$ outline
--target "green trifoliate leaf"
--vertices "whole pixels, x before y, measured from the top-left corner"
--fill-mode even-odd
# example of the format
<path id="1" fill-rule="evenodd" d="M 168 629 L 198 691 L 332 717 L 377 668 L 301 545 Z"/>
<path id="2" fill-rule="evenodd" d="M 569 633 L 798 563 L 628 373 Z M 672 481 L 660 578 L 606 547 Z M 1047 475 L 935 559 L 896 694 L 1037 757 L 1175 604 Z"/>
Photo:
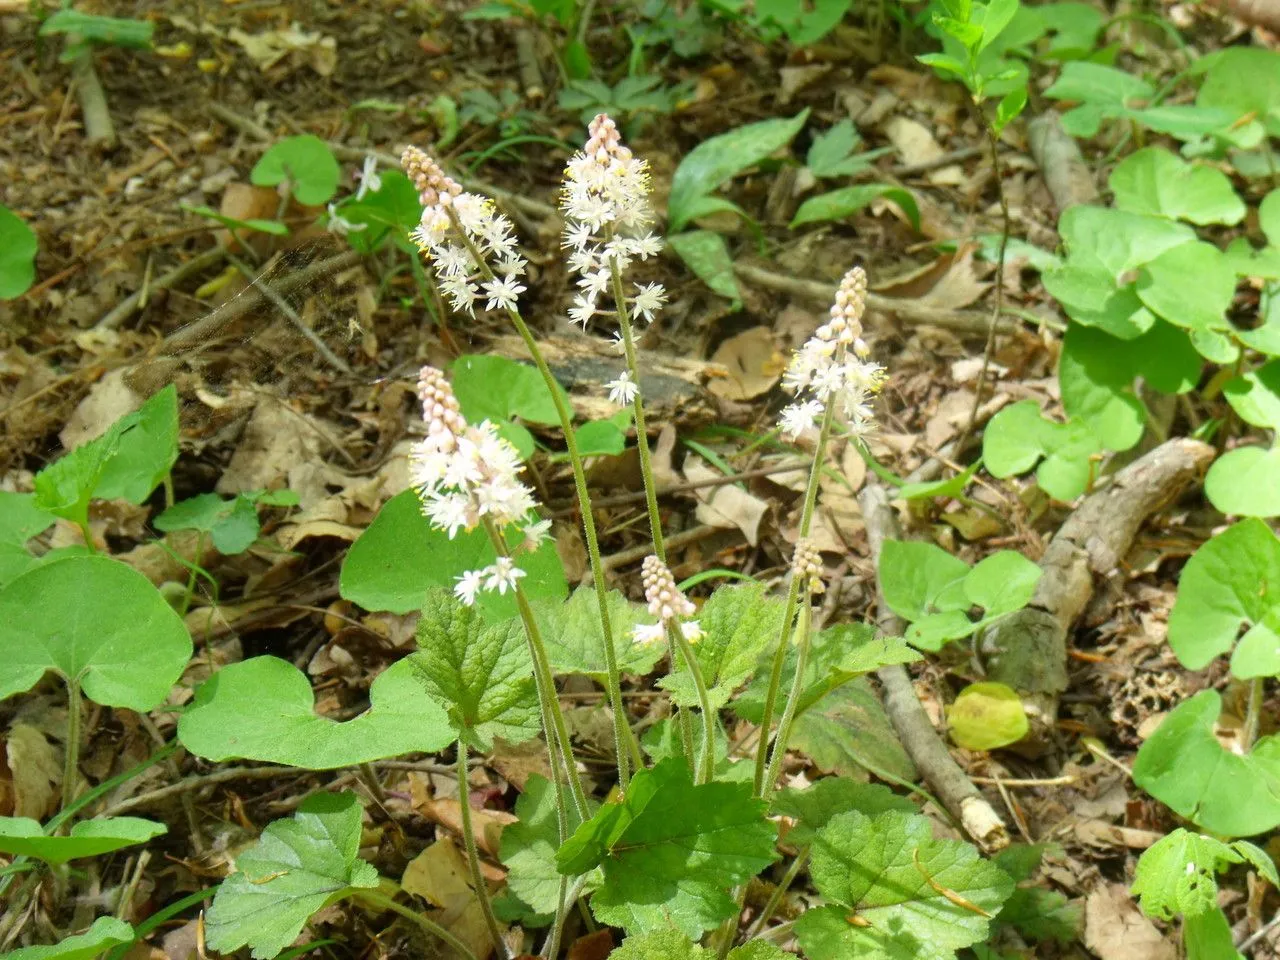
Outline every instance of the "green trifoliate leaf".
<path id="1" fill-rule="evenodd" d="M 716 952 L 691 942 L 688 937 L 676 930 L 666 929 L 627 938 L 622 945 L 609 954 L 609 960 L 715 960 Z M 791 956 L 773 944 L 756 940 L 735 948 L 727 954 L 727 960 L 787 960 Z"/>
<path id="2" fill-rule="evenodd" d="M 418 626 L 419 651 L 408 658 L 429 694 L 445 709 L 456 734 L 478 750 L 489 750 L 496 735 L 514 745 L 536 736 L 541 728 L 532 661 L 520 620 L 487 623 L 477 609 L 465 605 L 444 591 L 434 591 L 427 596 Z"/>
<path id="3" fill-rule="evenodd" d="M 856 956 L 862 960 L 896 960 L 910 956 L 922 960 L 950 960 L 959 949 L 981 942 L 988 934 L 989 916 L 996 914 L 1013 889 L 1013 882 L 993 864 L 982 859 L 976 849 L 961 841 L 933 839 L 929 821 L 922 816 L 893 811 L 870 817 L 854 811 L 839 815 L 819 831 L 812 847 L 811 872 L 814 884 L 830 905 L 806 912 L 796 924 L 796 934 L 810 960 L 824 960 Z M 971 905 L 963 907 L 942 893 L 943 889 Z"/>
<path id="4" fill-rule="evenodd" d="M 1056 499 L 1066 501 L 1074 500 L 1086 490 L 1093 476 L 1092 457 L 1103 449 L 1094 431 L 1081 419 L 1075 418 L 1062 425 L 1043 419 L 1036 400 L 1024 400 L 1005 408 L 994 416 L 983 433 L 983 458 L 985 466 L 992 475 L 1001 478 L 1023 473 L 1035 468 L 1037 481 L 1045 492 Z"/>
<path id="5" fill-rule="evenodd" d="M 752 584 L 733 587 L 723 587 L 716 591 L 700 611 L 698 619 L 703 635 L 693 646 L 714 708 L 725 705 L 733 693 L 755 670 L 761 651 L 777 642 L 785 610 L 783 601 L 766 596 L 763 585 Z M 679 706 L 692 707 L 699 704 L 696 688 L 688 671 L 682 666 L 660 682 L 660 686 L 670 691 L 673 699 Z"/>
<path id="6" fill-rule="evenodd" d="M 183 622 L 146 577 L 120 562 L 99 556 L 73 556 L 32 569 L 0 590 L 0 622 L 6 625 L 0 636 L 0 700 L 31 688 L 49 670 L 81 681 L 85 695 L 97 703 L 147 712 L 164 700 L 191 656 L 192 644 Z"/>
<path id="7" fill-rule="evenodd" d="M 94 856 L 145 842 L 168 831 L 164 824 L 138 818 L 128 817 L 98 818 L 76 822 L 66 836 L 47 836 L 38 821 L 23 817 L 0 817 L 0 852 L 14 856 L 28 856 L 56 865 L 84 857 Z"/>
<path id="8" fill-rule="evenodd" d="M 1219 655 L 1231 652 L 1231 670 L 1239 678 L 1270 676 L 1280 672 L 1280 541 L 1261 520 L 1249 519 L 1237 523 L 1200 546 L 1182 570 L 1175 606 L 1169 617 L 1168 642 L 1182 665 L 1192 670 L 1202 669 Z"/>
<path id="9" fill-rule="evenodd" d="M 4 960 L 90 960 L 113 947 L 134 942 L 135 934 L 132 926 L 113 917 L 98 917 L 86 932 L 65 938 L 55 945 L 23 947 L 4 954 Z"/>
<path id="10" fill-rule="evenodd" d="M 735 913 L 732 887 L 751 878 L 775 860 L 776 826 L 766 819 L 766 802 L 752 797 L 749 785 L 718 783 L 694 786 L 687 764 L 673 758 L 636 774 L 621 802 L 606 804 L 559 849 L 556 860 L 561 873 L 577 875 L 602 865 L 605 879 L 592 901 L 592 911 L 601 922 L 623 927 L 630 933 L 642 933 L 673 926 L 690 937 L 698 937 Z"/>
<path id="11" fill-rule="evenodd" d="M 554 914 L 558 904 L 562 876 L 556 867 L 556 854 L 561 845 L 557 820 L 554 786 L 542 776 L 532 775 L 516 804 L 515 813 L 520 820 L 505 827 L 502 832 L 499 855 L 501 860 L 508 868 L 508 890 L 535 914 L 544 915 Z M 572 805 L 568 811 L 570 832 L 576 830 L 581 824 Z M 593 889 L 594 877 L 588 889 Z"/>
<path id="12" fill-rule="evenodd" d="M 1029 725 L 1019 694 L 1005 684 L 993 682 L 972 683 L 961 692 L 947 710 L 947 717 L 951 739 L 958 745 L 970 750 L 981 751 L 994 750 L 1020 741 L 1028 733 Z"/>
<path id="13" fill-rule="evenodd" d="M 224 667 L 198 687 L 194 704 L 179 718 L 178 737 L 190 752 L 216 762 L 238 758 L 318 770 L 346 767 L 414 752 L 433 752 L 450 744 L 456 737 L 443 708 L 428 695 L 412 663 L 401 659 L 377 676 L 369 690 L 370 708 L 361 715 L 341 723 L 315 714 L 314 695 L 308 677 L 287 661 L 265 655 Z"/>
<path id="14" fill-rule="evenodd" d="M 373 888 L 379 883 L 376 869 L 358 858 L 361 833 L 361 808 L 355 793 L 318 794 L 305 800 L 294 817 L 269 823 L 258 842 L 236 858 L 236 871 L 220 885 L 206 917 L 206 938 L 210 948 L 226 954 L 249 945 L 256 960 L 270 960 L 293 942 L 313 913 L 361 888 Z"/>
<path id="15" fill-rule="evenodd" d="M 57 520 L 55 516 L 35 506 L 34 495 L 0 491 L 0 587 L 29 569 L 37 565 L 39 561 L 27 551 L 26 545 L 29 540 L 41 534 Z"/>
<path id="16" fill-rule="evenodd" d="M 179 420 L 176 388 L 171 384 L 147 400 L 136 412 L 134 426 L 122 435 L 114 453 L 107 462 L 94 490 L 94 497 L 104 499 L 124 499 L 134 504 L 142 504 L 160 484 L 177 460 Z"/>
<path id="17" fill-rule="evenodd" d="M 241 494 L 227 500 L 214 493 L 206 493 L 177 503 L 167 509 L 155 519 L 154 524 L 160 531 L 193 530 L 210 534 L 214 547 L 223 555 L 235 555 L 249 548 L 257 539 L 260 527 L 256 510 L 252 499 Z"/>
<path id="18" fill-rule="evenodd" d="M 1175 708 L 1140 749 L 1133 766 L 1134 783 L 1201 828 L 1225 836 L 1248 836 L 1270 830 L 1280 824 L 1280 738 L 1271 735 L 1258 741 L 1249 754 L 1239 755 L 1225 748 L 1213 733 L 1221 708 L 1221 696 L 1214 690 L 1205 690 Z"/>
<path id="19" fill-rule="evenodd" d="M 1163 147 L 1147 147 L 1130 155 L 1115 168 L 1109 178 L 1117 209 L 1187 221 L 1198 225 L 1239 223 L 1245 215 L 1245 206 L 1233 189 L 1229 178 L 1213 166 L 1188 163 Z"/>
<path id="20" fill-rule="evenodd" d="M 1216 875 L 1234 864 L 1250 862 L 1274 885 L 1277 881 L 1275 866 L 1265 852 L 1247 841 L 1226 842 L 1179 828 L 1158 841 L 1143 853 L 1138 864 L 1131 890 L 1138 897 L 1143 912 L 1152 917 L 1168 920 L 1179 914 L 1190 917 L 1216 909 L 1218 889 Z"/>
<path id="21" fill-rule="evenodd" d="M 555 672 L 562 674 L 584 674 L 602 682 L 607 672 L 597 596 L 592 585 L 577 588 L 566 603 L 551 601 L 539 605 L 536 611 L 548 657 Z M 651 671 L 666 649 L 662 643 L 638 644 L 632 638 L 631 631 L 637 623 L 651 623 L 655 619 L 646 614 L 642 606 L 631 603 L 616 590 L 607 594 L 607 606 L 619 670 L 629 673 L 645 674 Z"/>
<path id="22" fill-rule="evenodd" d="M 792 817 L 797 823 L 785 834 L 785 841 L 796 847 L 809 846 L 818 832 L 835 816 L 853 810 L 872 817 L 888 811 L 915 813 L 917 808 L 906 798 L 895 794 L 885 786 L 861 782 L 845 777 L 825 777 L 804 789 L 787 788 L 774 798 L 771 813 Z"/>
<path id="23" fill-rule="evenodd" d="M 292 193 L 299 203 L 311 206 L 326 204 L 335 194 L 340 177 L 340 168 L 331 150 L 324 141 L 313 135 L 305 134 L 282 139 L 267 150 L 249 174 L 251 182 L 258 186 L 274 186 L 286 181 Z"/>

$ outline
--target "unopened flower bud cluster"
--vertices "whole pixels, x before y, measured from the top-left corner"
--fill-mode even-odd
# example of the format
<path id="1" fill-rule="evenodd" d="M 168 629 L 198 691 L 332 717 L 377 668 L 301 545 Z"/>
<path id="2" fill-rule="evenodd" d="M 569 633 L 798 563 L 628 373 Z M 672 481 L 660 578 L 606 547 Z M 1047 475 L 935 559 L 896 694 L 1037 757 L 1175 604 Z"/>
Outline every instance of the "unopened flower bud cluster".
<path id="1" fill-rule="evenodd" d="M 700 638 L 702 633 L 697 621 L 683 619 L 696 614 L 696 606 L 680 591 L 669 568 L 655 556 L 649 556 L 642 562 L 642 580 L 648 612 L 658 618 L 658 623 L 650 625 L 637 625 L 633 631 L 633 639 L 639 643 L 655 642 L 663 638 L 668 626 L 677 625 L 686 639 L 692 642 Z"/>
<path id="2" fill-rule="evenodd" d="M 514 308 L 520 295 L 526 288 L 519 281 L 528 263 L 517 253 L 516 238 L 510 221 L 496 211 L 491 199 L 466 191 L 443 171 L 431 157 L 415 147 L 407 147 L 400 160 L 406 173 L 417 189 L 424 208 L 420 224 L 410 235 L 431 263 L 441 290 L 455 310 L 474 316 L 476 301 L 486 299 L 486 309 Z M 495 276 L 487 280 L 477 254 Z"/>
<path id="3" fill-rule="evenodd" d="M 810 538 L 802 538 L 795 544 L 792 566 L 792 574 L 800 584 L 806 588 L 811 595 L 823 593 L 825 589 L 822 579 L 824 569 L 819 550 Z"/>
<path id="4" fill-rule="evenodd" d="M 470 426 L 461 412 L 456 398 L 443 372 L 427 365 L 420 371 L 418 388 L 427 435 L 415 445 L 410 457 L 411 481 L 422 503 L 423 512 L 437 529 L 444 531 L 452 539 L 460 529 L 470 530 L 486 518 L 502 529 L 513 523 L 524 524 L 525 547 L 534 550 L 547 535 L 549 521 L 525 524 L 535 505 L 531 490 L 517 478 L 523 466 L 517 451 L 488 420 Z M 525 573 L 509 558 L 500 556 L 493 565 L 461 575 L 455 588 L 458 598 L 470 606 L 481 589 L 506 593 Z"/>
<path id="5" fill-rule="evenodd" d="M 861 338 L 867 283 L 866 273 L 858 266 L 846 273 L 838 290 L 828 319 L 794 355 L 783 381 L 785 388 L 797 394 L 797 400 L 781 412 L 780 423 L 783 434 L 793 439 L 814 426 L 829 407 L 849 434 L 862 435 L 870 429 L 873 415 L 870 405 L 871 398 L 884 382 L 884 368 L 869 360 L 869 348 Z"/>

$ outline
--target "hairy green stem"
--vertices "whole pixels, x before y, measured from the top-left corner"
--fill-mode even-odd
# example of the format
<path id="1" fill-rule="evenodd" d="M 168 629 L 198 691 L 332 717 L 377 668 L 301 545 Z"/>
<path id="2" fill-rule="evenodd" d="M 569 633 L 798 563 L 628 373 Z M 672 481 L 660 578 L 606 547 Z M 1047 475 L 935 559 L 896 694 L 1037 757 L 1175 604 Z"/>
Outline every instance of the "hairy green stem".
<path id="1" fill-rule="evenodd" d="M 635 342 L 620 271 L 616 258 L 610 258 L 610 265 L 615 308 L 622 338 L 628 371 L 636 386 L 636 392 L 632 407 L 637 433 L 637 446 L 655 555 L 665 564 L 666 556 L 654 474 L 648 438 Z"/>
<path id="2" fill-rule="evenodd" d="M 704 739 L 700 760 L 695 768 L 695 784 L 704 784 L 709 782 L 714 772 L 714 737 L 716 722 L 716 714 L 711 705 L 709 694 L 697 657 L 688 639 L 684 636 L 679 624 L 669 623 L 667 627 L 668 636 L 679 649 L 692 678 L 697 692 L 702 716 Z M 692 750 L 689 755 L 691 766 L 693 763 Z"/>
<path id="3" fill-rule="evenodd" d="M 767 796 L 774 788 L 784 760 L 794 718 L 805 687 L 805 673 L 810 645 L 810 631 L 812 611 L 809 597 L 805 596 L 801 602 L 796 630 L 797 659 L 795 675 L 779 726 L 764 783 L 762 796 Z"/>
<path id="4" fill-rule="evenodd" d="M 68 697 L 67 734 L 61 795 L 61 806 L 66 809 L 74 801 L 79 777 L 78 765 L 81 739 L 82 702 L 80 677 L 68 677 L 66 682 Z"/>
<path id="5" fill-rule="evenodd" d="M 760 727 L 761 731 L 755 761 L 754 796 L 763 796 L 770 731 L 780 689 L 789 638 L 800 598 L 800 583 L 793 575 L 784 609 L 784 614 L 775 647 Z M 802 539 L 808 536 L 811 528 L 825 451 L 834 427 L 834 411 L 829 403 L 824 413 L 806 487 L 797 537 Z"/>
<path id="6" fill-rule="evenodd" d="M 468 779 L 467 746 L 464 738 L 459 737 L 456 750 L 461 822 L 461 827 L 472 883 L 494 946 L 497 957 L 504 960 L 508 957 L 509 953 L 491 904 L 481 867 L 479 855 L 473 831 Z"/>
<path id="7" fill-rule="evenodd" d="M 479 960 L 466 944 L 446 929 L 419 913 L 374 890 L 361 889 L 354 892 L 356 898 L 370 905 L 391 911 L 410 921 L 428 934 L 445 942 L 467 960 Z"/>
<path id="8" fill-rule="evenodd" d="M 639 751 L 629 724 L 621 693 L 620 676 L 608 603 L 608 591 L 583 460 L 578 447 L 572 421 L 572 415 L 560 386 L 553 375 L 537 342 L 518 310 L 508 306 L 507 313 L 530 355 L 552 398 L 564 437 L 571 466 L 599 610 L 606 668 L 606 689 L 613 715 L 616 762 L 620 788 L 625 790 L 630 778 L 630 761 Z M 456 234 L 466 246 L 487 281 L 496 278 L 487 263 L 459 222 L 455 212 L 450 206 L 447 210 Z"/>

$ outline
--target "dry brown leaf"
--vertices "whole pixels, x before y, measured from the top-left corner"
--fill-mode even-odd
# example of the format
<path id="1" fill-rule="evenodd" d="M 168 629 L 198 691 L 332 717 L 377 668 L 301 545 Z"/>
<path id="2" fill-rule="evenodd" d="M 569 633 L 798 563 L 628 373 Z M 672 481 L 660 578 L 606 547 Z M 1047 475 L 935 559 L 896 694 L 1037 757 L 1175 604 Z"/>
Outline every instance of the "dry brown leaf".
<path id="1" fill-rule="evenodd" d="M 915 165 L 932 163 L 944 157 L 946 152 L 927 128 L 916 120 L 901 116 L 896 116 L 889 119 L 882 127 L 884 134 L 898 151 L 904 165 Z M 925 177 L 933 184 L 956 185 L 964 181 L 963 169 L 957 164 L 952 164 L 929 172 Z"/>
<path id="2" fill-rule="evenodd" d="M 1104 884 L 1094 889 L 1087 897 L 1085 907 L 1086 922 L 1085 933 L 1085 946 L 1102 960 L 1175 960 L 1176 951 L 1172 943 L 1165 938 L 1150 920 L 1141 914 L 1124 886 L 1120 884 Z"/>
<path id="3" fill-rule="evenodd" d="M 93 386 L 68 419 L 59 436 L 65 449 L 72 450 L 84 443 L 100 436 L 118 419 L 138 409 L 144 399 L 128 386 L 125 380 L 126 370 L 122 368 L 108 373 Z"/>
<path id="4" fill-rule="evenodd" d="M 54 811 L 55 798 L 62 779 L 62 750 L 50 742 L 38 728 L 24 723 L 14 723 L 9 730 L 5 750 L 13 784 L 13 815 L 42 820 Z"/>
<path id="5" fill-rule="evenodd" d="M 333 73 L 337 63 L 336 39 L 317 32 L 306 32 L 295 22 L 288 29 L 267 31 L 256 34 L 249 34 L 237 29 L 229 30 L 228 37 L 239 45 L 261 70 L 267 71 L 287 57 L 291 60 L 286 66 L 293 68 L 306 63 L 320 76 L 327 77 Z"/>
<path id="6" fill-rule="evenodd" d="M 929 449 L 936 450 L 962 430 L 967 423 L 973 408 L 973 394 L 967 390 L 956 390 L 945 394 L 934 413 L 926 423 L 924 433 L 926 445 Z"/>
<path id="7" fill-rule="evenodd" d="M 699 502 L 695 515 L 698 522 L 726 529 L 739 529 L 752 546 L 758 544 L 760 525 L 769 508 L 766 501 L 733 484 L 726 484 L 719 486 L 696 489 L 694 493 Z M 700 457 L 691 455 L 686 460 L 684 467 L 685 476 L 689 482 L 700 482 L 723 477 L 722 473 L 709 467 Z"/>
<path id="8" fill-rule="evenodd" d="M 259 400 L 237 448 L 216 487 L 217 493 L 228 494 L 285 487 L 298 494 L 301 506 L 306 510 L 329 496 L 324 479 L 315 475 L 315 465 L 320 462 L 321 438 L 315 430 L 307 428 L 311 419 L 284 406 L 284 401 L 263 395 Z"/>
<path id="9" fill-rule="evenodd" d="M 403 889 L 420 897 L 440 909 L 432 912 L 432 919 L 443 926 L 468 945 L 476 956 L 482 960 L 493 953 L 493 945 L 480 904 L 471 885 L 469 871 L 463 854 L 451 840 L 446 838 L 437 841 L 427 848 L 407 866 L 401 879 Z"/>
<path id="10" fill-rule="evenodd" d="M 736 401 L 745 401 L 762 395 L 772 389 L 786 369 L 787 361 L 779 348 L 773 330 L 764 326 L 756 326 L 729 338 L 722 342 L 710 359 L 724 367 L 727 372 L 726 376 L 708 382 L 708 390 L 718 397 Z"/>
<path id="11" fill-rule="evenodd" d="M 497 857 L 502 828 L 518 820 L 513 814 L 503 811 L 472 808 L 472 831 L 477 843 L 485 853 Z M 458 798 L 432 798 L 414 807 L 419 813 L 429 820 L 442 826 L 456 834 L 461 834 L 461 806 Z"/>
<path id="12" fill-rule="evenodd" d="M 568 953 L 568 960 L 606 960 L 615 946 L 611 929 L 605 928 L 578 938 L 570 947 Z"/>
<path id="13" fill-rule="evenodd" d="M 552 778 L 546 744 L 540 739 L 533 739 L 517 745 L 510 744 L 500 738 L 496 738 L 489 763 L 495 769 L 509 782 L 523 792 L 530 776 L 537 774 L 548 780 Z"/>

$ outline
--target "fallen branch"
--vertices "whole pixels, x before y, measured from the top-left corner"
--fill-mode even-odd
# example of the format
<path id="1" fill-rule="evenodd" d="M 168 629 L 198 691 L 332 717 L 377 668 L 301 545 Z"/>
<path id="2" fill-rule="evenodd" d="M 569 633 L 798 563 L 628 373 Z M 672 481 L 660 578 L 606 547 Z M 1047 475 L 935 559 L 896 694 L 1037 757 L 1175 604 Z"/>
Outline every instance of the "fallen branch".
<path id="1" fill-rule="evenodd" d="M 911 299 L 888 297 L 868 292 L 865 303 L 870 311 L 892 315 L 914 324 L 929 325 L 964 333 L 986 336 L 991 323 L 990 315 L 982 312 L 942 308 Z M 736 263 L 734 269 L 736 274 L 749 282 L 774 290 L 829 305 L 835 297 L 836 284 L 785 276 L 750 264 Z M 995 328 L 997 332 L 1011 332 L 1017 325 L 1006 317 L 1001 317 Z"/>
<path id="2" fill-rule="evenodd" d="M 160 277 L 152 280 L 147 289 L 152 292 L 170 288 L 191 276 L 220 263 L 225 255 L 225 249 L 219 246 L 196 256 L 190 260 L 179 265 Z M 113 308 L 98 321 L 94 328 L 101 330 L 116 328 L 140 308 L 143 290 L 139 289 L 127 297 Z"/>
<path id="3" fill-rule="evenodd" d="M 884 708 L 904 748 L 930 787 L 973 840 L 988 853 L 1008 846 L 1010 836 L 1003 820 L 952 757 L 931 722 L 918 698 L 906 669 L 901 664 L 882 667 L 875 673 L 881 685 Z M 884 487 L 869 483 L 858 497 L 867 531 L 873 564 L 877 566 L 883 543 L 899 536 L 897 520 Z M 887 635 L 902 636 L 906 626 L 887 608 L 881 584 L 878 588 L 878 626 Z"/>
<path id="4" fill-rule="evenodd" d="M 985 630 L 979 644 L 990 679 L 1013 687 L 1022 697 L 1033 729 L 1024 745 L 1031 752 L 1048 748 L 1057 715 L 1057 698 L 1067 687 L 1067 636 L 1093 596 L 1096 578 L 1106 578 L 1118 574 L 1140 528 L 1152 514 L 1177 498 L 1213 462 L 1213 448 L 1193 439 L 1177 438 L 1164 443 L 1117 473 L 1108 485 L 1085 498 L 1054 535 L 1039 563 L 1044 572 L 1029 604 Z"/>
<path id="5" fill-rule="evenodd" d="M 1031 153 L 1059 213 L 1072 205 L 1095 202 L 1098 197 L 1098 191 L 1089 167 L 1082 155 L 1077 141 L 1063 130 L 1058 113 L 1051 111 L 1034 118 L 1028 125 L 1028 139 Z"/>

